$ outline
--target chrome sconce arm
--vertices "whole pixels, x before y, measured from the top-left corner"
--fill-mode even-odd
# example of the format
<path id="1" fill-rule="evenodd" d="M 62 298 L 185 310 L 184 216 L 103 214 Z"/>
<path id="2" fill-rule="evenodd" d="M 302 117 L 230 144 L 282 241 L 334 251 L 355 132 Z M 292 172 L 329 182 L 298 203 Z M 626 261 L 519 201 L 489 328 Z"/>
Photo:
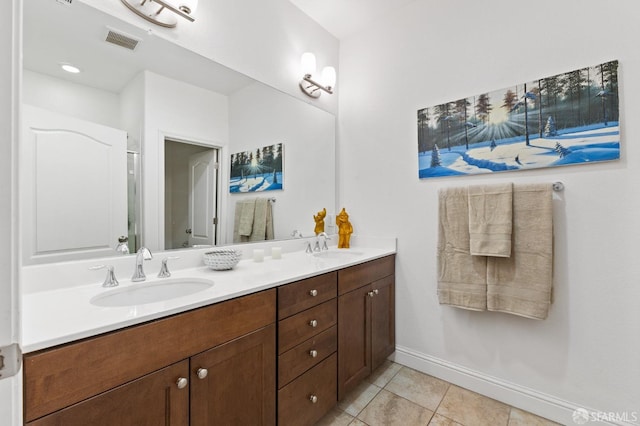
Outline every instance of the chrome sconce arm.
<path id="1" fill-rule="evenodd" d="M 192 22 L 196 21 L 193 15 L 197 6 L 197 0 L 183 0 L 179 1 L 175 0 L 121 0 L 122 3 L 135 13 L 148 21 L 167 28 L 173 28 L 178 24 L 174 14 L 186 19 Z M 173 14 L 163 13 L 165 9 L 169 10 Z"/>
<path id="2" fill-rule="evenodd" d="M 333 94 L 333 88 L 330 86 L 325 86 L 313 80 L 311 74 L 305 74 L 303 78 L 299 83 L 300 87 L 308 96 L 316 98 L 320 96 L 321 92 L 318 90 L 322 90 L 330 94 Z"/>

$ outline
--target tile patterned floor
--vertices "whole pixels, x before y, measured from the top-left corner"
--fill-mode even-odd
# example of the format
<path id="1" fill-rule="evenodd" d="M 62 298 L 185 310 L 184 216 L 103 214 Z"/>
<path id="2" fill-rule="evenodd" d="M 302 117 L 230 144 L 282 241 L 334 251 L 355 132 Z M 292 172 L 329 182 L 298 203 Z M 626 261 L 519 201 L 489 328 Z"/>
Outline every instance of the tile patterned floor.
<path id="1" fill-rule="evenodd" d="M 364 382 L 354 390 L 316 425 L 320 426 L 487 426 L 559 426 L 558 424 L 441 380 L 387 360 L 384 365 L 377 370 Z"/>

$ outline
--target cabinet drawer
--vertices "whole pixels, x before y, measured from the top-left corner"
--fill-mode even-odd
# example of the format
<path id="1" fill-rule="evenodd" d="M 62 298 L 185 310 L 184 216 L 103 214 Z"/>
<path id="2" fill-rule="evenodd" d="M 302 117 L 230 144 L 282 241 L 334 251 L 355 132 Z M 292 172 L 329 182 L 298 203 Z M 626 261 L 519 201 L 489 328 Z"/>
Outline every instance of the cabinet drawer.
<path id="1" fill-rule="evenodd" d="M 294 425 L 299 426 L 312 425 L 324 416 L 337 402 L 336 388 L 337 384 L 336 374 L 337 362 L 337 356 L 334 354 L 277 392 L 279 399 L 278 420 L 278 425 Z"/>
<path id="2" fill-rule="evenodd" d="M 26 355 L 23 360 L 25 421 L 30 421 L 120 385 L 166 366 L 275 322 L 276 312 L 276 291 L 273 289 L 208 306 L 165 318 L 105 334 L 89 339 Z"/>
<path id="3" fill-rule="evenodd" d="M 297 313 L 333 298 L 337 296 L 337 272 L 333 272 L 293 283 L 278 288 L 278 319 L 282 319 Z"/>
<path id="4" fill-rule="evenodd" d="M 338 271 L 338 293 L 341 295 L 372 282 L 394 274 L 395 272 L 395 255 L 385 257 L 350 267 Z"/>
<path id="5" fill-rule="evenodd" d="M 306 340 L 323 331 L 335 325 L 337 320 L 337 302 L 336 298 L 302 312 L 278 322 L 279 350 L 279 354 L 283 353 Z"/>
<path id="6" fill-rule="evenodd" d="M 281 355 L 278 362 L 279 368 L 278 387 L 282 387 L 312 367 L 319 363 L 337 350 L 337 326 L 334 326 L 329 329 L 316 335 Z"/>

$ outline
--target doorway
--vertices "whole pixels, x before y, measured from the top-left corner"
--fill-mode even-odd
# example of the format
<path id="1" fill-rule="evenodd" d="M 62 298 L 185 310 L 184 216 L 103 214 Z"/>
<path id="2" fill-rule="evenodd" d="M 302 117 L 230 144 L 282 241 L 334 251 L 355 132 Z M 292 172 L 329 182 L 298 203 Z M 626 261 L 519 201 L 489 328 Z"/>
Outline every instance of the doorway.
<path id="1" fill-rule="evenodd" d="M 217 243 L 218 229 L 218 168 L 219 149 L 174 139 L 165 138 L 165 165 L 165 249 L 174 249 L 198 246 L 212 246 Z"/>

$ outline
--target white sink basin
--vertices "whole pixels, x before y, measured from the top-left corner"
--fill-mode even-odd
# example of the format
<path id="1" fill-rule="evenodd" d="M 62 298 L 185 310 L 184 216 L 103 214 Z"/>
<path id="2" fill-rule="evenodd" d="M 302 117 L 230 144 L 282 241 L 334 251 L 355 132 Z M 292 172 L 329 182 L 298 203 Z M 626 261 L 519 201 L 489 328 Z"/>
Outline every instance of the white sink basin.
<path id="1" fill-rule="evenodd" d="M 208 289 L 214 285 L 213 281 L 207 279 L 195 278 L 172 278 L 147 283 L 133 284 L 125 288 L 120 288 L 114 289 L 93 297 L 90 301 L 91 304 L 104 307 L 119 307 L 140 305 L 158 302 L 193 294 Z"/>
<path id="2" fill-rule="evenodd" d="M 338 249 L 332 250 L 318 252 L 314 252 L 312 255 L 315 257 L 327 259 L 338 259 L 347 260 L 353 258 L 359 257 L 359 256 L 363 255 L 363 252 L 355 251 L 348 249 Z"/>

